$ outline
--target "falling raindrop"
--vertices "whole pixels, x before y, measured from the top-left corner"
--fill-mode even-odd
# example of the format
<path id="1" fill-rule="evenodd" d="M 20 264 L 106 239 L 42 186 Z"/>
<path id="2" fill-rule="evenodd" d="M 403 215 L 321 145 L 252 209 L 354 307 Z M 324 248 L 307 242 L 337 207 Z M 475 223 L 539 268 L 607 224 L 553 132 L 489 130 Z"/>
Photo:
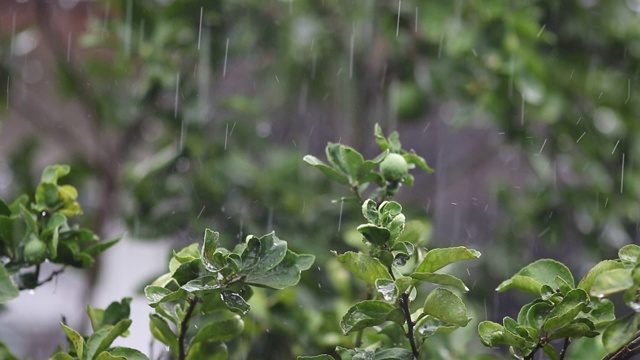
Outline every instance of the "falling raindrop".
<path id="1" fill-rule="evenodd" d="M 401 5 L 402 1 L 400 0 L 398 2 L 397 25 L 396 23 L 396 37 L 398 37 L 399 33 L 400 14 L 401 9 Z"/>
<path id="2" fill-rule="evenodd" d="M 611 155 L 613 155 L 616 149 L 620 142 L 620 140 L 618 140 L 615 145 L 611 153 Z"/>
<path id="3" fill-rule="evenodd" d="M 341 225 L 343 212 L 343 206 L 344 200 L 345 199 L 341 198 L 340 203 L 339 217 L 338 224 L 338 231 L 342 230 L 341 229 Z"/>
<path id="4" fill-rule="evenodd" d="M 227 76 L 226 75 L 227 65 L 228 54 L 229 44 L 229 38 L 227 38 L 226 41 L 225 49 L 225 53 L 223 67 L 223 77 Z"/>
<path id="5" fill-rule="evenodd" d="M 197 49 L 200 50 L 201 40 L 202 29 L 203 11 L 203 7 L 201 7 L 200 12 L 199 30 L 198 33 L 198 42 Z"/>
<path id="6" fill-rule="evenodd" d="M 352 79 L 353 75 L 353 64 L 354 50 L 355 30 L 355 25 L 353 25 L 353 28 L 352 33 L 350 39 L 350 54 L 349 73 L 349 78 Z"/>
<path id="7" fill-rule="evenodd" d="M 625 157 L 625 153 L 623 153 L 622 156 L 621 177 L 620 190 L 621 195 L 623 193 L 624 177 L 624 171 Z"/>
<path id="8" fill-rule="evenodd" d="M 124 50 L 127 57 L 130 55 L 131 49 L 132 25 L 132 10 L 133 12 L 132 5 L 133 5 L 132 0 L 127 0 L 126 15 L 125 39 L 124 44 L 125 49 Z"/>

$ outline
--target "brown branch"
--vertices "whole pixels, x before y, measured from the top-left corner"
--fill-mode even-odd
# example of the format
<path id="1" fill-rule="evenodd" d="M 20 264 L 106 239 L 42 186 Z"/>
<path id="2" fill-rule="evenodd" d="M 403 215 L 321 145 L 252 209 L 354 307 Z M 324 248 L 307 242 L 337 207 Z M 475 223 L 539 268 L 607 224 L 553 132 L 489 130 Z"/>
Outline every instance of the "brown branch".
<path id="1" fill-rule="evenodd" d="M 411 318 L 411 313 L 409 307 L 409 294 L 403 293 L 399 301 L 400 306 L 403 311 L 407 325 L 407 330 L 406 337 L 408 338 L 411 348 L 414 359 L 418 360 L 419 356 L 419 352 L 415 340 L 414 332 L 414 328 L 415 324 Z"/>
<path id="2" fill-rule="evenodd" d="M 634 336 L 627 344 L 623 346 L 619 349 L 614 352 L 607 355 L 601 360 L 625 360 L 629 359 L 640 352 L 640 330 Z"/>

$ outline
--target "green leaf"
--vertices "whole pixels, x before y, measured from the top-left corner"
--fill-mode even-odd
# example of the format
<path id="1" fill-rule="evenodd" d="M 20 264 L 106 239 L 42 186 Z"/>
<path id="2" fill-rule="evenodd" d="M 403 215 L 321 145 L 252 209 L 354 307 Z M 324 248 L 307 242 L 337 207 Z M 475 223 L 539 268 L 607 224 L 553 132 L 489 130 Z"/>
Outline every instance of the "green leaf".
<path id="1" fill-rule="evenodd" d="M 198 243 L 194 243 L 186 247 L 185 247 L 178 252 L 174 252 L 173 256 L 169 262 L 169 271 L 173 274 L 177 270 L 180 265 L 185 263 L 190 262 L 201 257 Z"/>
<path id="2" fill-rule="evenodd" d="M 402 152 L 401 151 L 401 143 L 399 137 L 399 133 L 396 131 L 392 131 L 388 138 L 388 140 L 387 138 L 390 147 L 390 151 L 396 153 Z"/>
<path id="3" fill-rule="evenodd" d="M 527 344 L 526 340 L 523 338 L 506 330 L 503 326 L 497 323 L 489 321 L 482 321 L 478 327 L 478 331 L 482 344 L 488 347 L 493 347 L 499 345 L 507 345 L 519 349 L 524 348 Z"/>
<path id="4" fill-rule="evenodd" d="M 481 253 L 475 250 L 460 246 L 461 247 L 439 248 L 428 251 L 424 258 L 415 270 L 416 273 L 432 273 L 452 263 L 464 260 L 480 258 Z"/>
<path id="5" fill-rule="evenodd" d="M 413 354 L 409 350 L 401 348 L 390 348 L 386 349 L 376 351 L 374 360 L 414 360 Z"/>
<path id="6" fill-rule="evenodd" d="M 133 298 L 129 297 L 125 297 L 119 302 L 113 302 L 105 309 L 100 327 L 107 325 L 116 325 L 121 321 L 129 318 L 130 314 L 130 304 Z"/>
<path id="7" fill-rule="evenodd" d="M 414 164 L 427 173 L 433 173 L 434 171 L 433 169 L 428 166 L 425 160 L 425 159 L 418 155 L 413 152 L 405 152 L 402 154 L 408 164 Z"/>
<path id="8" fill-rule="evenodd" d="M 86 342 L 84 358 L 88 360 L 93 359 L 102 352 L 108 349 L 116 338 L 123 335 L 128 329 L 132 321 L 131 319 L 124 319 L 113 325 L 105 325 L 99 330 L 95 332 L 88 338 Z"/>
<path id="9" fill-rule="evenodd" d="M 43 171 L 41 178 L 41 183 L 50 183 L 57 184 L 58 179 L 70 173 L 70 167 L 67 165 L 52 165 L 46 167 Z"/>
<path id="10" fill-rule="evenodd" d="M 165 319 L 156 314 L 150 314 L 150 321 L 149 323 L 151 332 L 155 339 L 159 340 L 159 341 L 168 346 L 171 351 L 174 355 L 178 355 L 178 339 L 175 333 L 171 329 Z"/>
<path id="11" fill-rule="evenodd" d="M 362 213 L 365 218 L 369 223 L 374 224 L 378 224 L 380 217 L 380 212 L 378 211 L 378 207 L 375 201 L 371 199 L 366 199 L 362 205 Z"/>
<path id="12" fill-rule="evenodd" d="M 207 324 L 207 325 L 199 329 L 193 338 L 192 343 L 193 344 L 200 342 L 213 341 L 229 341 L 241 334 L 244 328 L 244 323 L 239 315 L 234 315 L 232 318 Z"/>
<path id="13" fill-rule="evenodd" d="M 384 151 L 373 159 L 369 160 L 365 160 L 361 166 L 358 172 L 356 180 L 359 182 L 369 182 L 365 181 L 370 177 L 371 171 L 375 169 L 384 159 L 388 153 L 388 151 Z"/>
<path id="14" fill-rule="evenodd" d="M 549 285 L 553 287 L 556 283 L 556 277 L 560 277 L 573 287 L 574 281 L 573 277 L 568 268 L 563 264 L 557 261 L 550 259 L 541 259 L 530 264 L 523 268 L 515 275 L 511 278 L 501 283 L 496 290 L 502 292 L 511 289 L 516 289 L 535 294 L 539 296 L 543 285 Z"/>
<path id="15" fill-rule="evenodd" d="M 220 342 L 198 342 L 189 347 L 186 357 L 186 360 L 228 360 L 228 351 L 227 347 L 224 343 Z"/>
<path id="16" fill-rule="evenodd" d="M 586 319 L 576 319 L 571 322 L 559 328 L 548 336 L 547 339 L 548 341 L 552 341 L 556 339 L 567 338 L 594 337 L 600 334 L 599 332 L 595 330 L 595 326 L 590 320 Z"/>
<path id="17" fill-rule="evenodd" d="M 559 354 L 558 354 L 556 349 L 550 344 L 546 344 L 543 348 L 543 352 L 552 360 L 560 360 Z"/>
<path id="18" fill-rule="evenodd" d="M 375 285 L 376 279 L 392 279 L 392 278 L 387 269 L 379 260 L 363 253 L 347 252 L 337 256 L 337 260 L 341 263 L 355 276 L 371 285 Z"/>
<path id="19" fill-rule="evenodd" d="M 0 261 L 0 304 L 19 296 L 19 290 L 16 286 L 11 279 L 9 274 L 4 265 Z"/>
<path id="20" fill-rule="evenodd" d="M 314 261 L 315 257 L 311 255 L 299 255 L 287 250 L 286 255 L 282 261 L 274 267 L 266 271 L 262 270 L 259 262 L 246 276 L 245 283 L 252 285 L 261 286 L 274 289 L 282 289 L 296 285 L 299 281 L 301 276 L 300 272 L 309 268 Z"/>
<path id="21" fill-rule="evenodd" d="M 319 170 L 326 176 L 330 179 L 344 185 L 349 185 L 349 181 L 346 175 L 345 175 L 331 167 L 322 162 L 322 161 L 311 155 L 307 155 L 303 157 L 303 161 Z"/>
<path id="22" fill-rule="evenodd" d="M 590 292 L 593 283 L 598 276 L 604 272 L 615 269 L 620 269 L 624 267 L 620 261 L 614 260 L 604 260 L 595 265 L 593 268 L 591 268 L 579 283 L 577 287 L 586 291 L 586 292 Z"/>
<path id="23" fill-rule="evenodd" d="M 61 201 L 58 191 L 58 186 L 52 183 L 42 183 L 37 186 L 35 196 L 35 200 L 37 204 L 51 209 L 56 208 Z"/>
<path id="24" fill-rule="evenodd" d="M 343 317 L 340 323 L 341 330 L 345 335 L 351 332 L 360 330 L 364 328 L 381 324 L 388 320 L 389 315 L 398 308 L 383 301 L 373 300 L 366 300 L 353 305 Z"/>
<path id="25" fill-rule="evenodd" d="M 438 333 L 449 333 L 453 331 L 459 327 L 459 326 L 445 322 L 435 317 L 428 315 L 426 315 L 419 320 L 415 325 L 415 327 L 417 334 L 423 337 L 429 337 L 434 335 Z"/>
<path id="26" fill-rule="evenodd" d="M 404 231 L 405 225 L 405 216 L 402 214 L 397 214 L 393 219 L 387 226 L 387 228 L 390 234 L 390 236 L 392 240 L 396 240 L 400 234 Z"/>
<path id="27" fill-rule="evenodd" d="M 343 161 L 352 182 L 358 179 L 359 175 L 360 169 L 364 162 L 364 158 L 359 152 L 352 148 L 347 146 L 339 146 L 340 156 Z"/>
<path id="28" fill-rule="evenodd" d="M 425 301 L 423 311 L 426 314 L 431 315 L 443 321 L 463 327 L 466 326 L 471 319 L 467 315 L 467 311 L 465 305 L 459 297 L 448 289 L 440 288 L 436 288 L 428 295 Z"/>
<path id="29" fill-rule="evenodd" d="M 390 149 L 390 145 L 385 137 L 379 124 L 376 123 L 374 127 L 374 135 L 376 143 L 378 144 L 382 151 L 386 151 Z"/>
<path id="30" fill-rule="evenodd" d="M 348 176 L 349 172 L 346 162 L 347 161 L 343 158 L 341 149 L 344 145 L 332 143 L 328 143 L 325 149 L 326 153 L 327 159 L 334 169 Z"/>
<path id="31" fill-rule="evenodd" d="M 203 270 L 203 264 L 200 258 L 197 258 L 189 262 L 181 264 L 176 270 L 173 274 L 173 277 L 177 283 L 181 286 L 187 283 L 192 280 L 197 278 L 201 276 Z"/>
<path id="32" fill-rule="evenodd" d="M 11 211 L 8 205 L 1 199 L 0 200 L 0 215 L 3 216 L 7 216 L 7 217 L 11 216 Z"/>
<path id="33" fill-rule="evenodd" d="M 629 244 L 624 246 L 619 250 L 618 255 L 621 260 L 629 262 L 633 264 L 637 264 L 640 259 L 640 246 L 633 244 Z"/>
<path id="34" fill-rule="evenodd" d="M 465 285 L 462 280 L 454 276 L 448 274 L 430 273 L 415 273 L 415 272 L 409 276 L 412 278 L 431 283 L 442 285 L 451 286 L 463 292 L 467 292 L 469 289 Z"/>
<path id="35" fill-rule="evenodd" d="M 73 357 L 66 353 L 58 352 L 51 357 L 50 360 L 74 360 L 74 358 Z M 6 360 L 11 360 L 15 359 L 17 360 L 17 358 L 9 358 Z M 5 355 L 1 353 L 0 353 L 0 355 Z"/>
<path id="36" fill-rule="evenodd" d="M 102 360 L 101 356 L 104 354 L 108 354 L 112 357 L 105 357 L 104 360 L 115 359 L 138 360 L 149 360 L 149 358 L 141 352 L 137 350 L 129 348 L 123 347 L 116 347 L 108 352 L 104 352 L 99 355 L 96 360 Z"/>
<path id="37" fill-rule="evenodd" d="M 398 295 L 398 290 L 394 281 L 389 279 L 377 279 L 375 283 L 375 287 L 378 292 L 383 296 L 384 301 L 391 302 L 396 302 Z"/>
<path id="38" fill-rule="evenodd" d="M 206 228 L 205 231 L 203 243 L 201 250 L 201 258 L 204 265 L 207 270 L 214 272 L 219 270 L 219 266 L 215 263 L 213 255 L 218 247 L 219 241 L 219 233 Z"/>
<path id="39" fill-rule="evenodd" d="M 581 289 L 574 289 L 566 294 L 561 302 L 554 306 L 543 325 L 544 331 L 549 331 L 557 327 L 570 323 L 587 305 L 589 301 L 589 297 L 585 291 Z"/>
<path id="40" fill-rule="evenodd" d="M 84 253 L 90 256 L 95 256 L 105 251 L 111 247 L 119 242 L 122 238 L 122 236 L 120 236 L 115 238 L 107 240 L 101 241 L 84 249 L 83 252 Z"/>
<path id="41" fill-rule="evenodd" d="M 238 314 L 242 315 L 246 315 L 250 310 L 250 306 L 245 300 L 242 296 L 232 291 L 226 290 L 221 293 L 221 298 L 226 307 L 231 311 Z"/>
<path id="42" fill-rule="evenodd" d="M 366 240 L 375 245 L 380 246 L 386 244 L 389 240 L 391 236 L 390 231 L 386 228 L 371 224 L 362 224 L 357 227 L 357 230 L 364 236 Z"/>
<path id="43" fill-rule="evenodd" d="M 13 354 L 11 352 L 7 346 L 4 343 L 0 342 L 0 359 L 7 360 L 18 360 L 18 358 Z"/>
<path id="44" fill-rule="evenodd" d="M 299 356 L 298 355 L 297 360 L 335 360 L 332 356 L 324 354 L 323 355 L 309 356 Z"/>
<path id="45" fill-rule="evenodd" d="M 613 352 L 625 345 L 633 338 L 638 329 L 640 322 L 640 317 L 637 313 L 633 313 L 617 319 L 606 327 L 602 334 L 602 340 L 604 345 L 608 352 Z"/>
<path id="46" fill-rule="evenodd" d="M 596 277 L 591 287 L 590 294 L 600 298 L 614 293 L 626 290 L 633 286 L 634 284 L 630 269 L 611 269 L 603 272 Z"/>
<path id="47" fill-rule="evenodd" d="M 615 314 L 614 304 L 610 300 L 606 299 L 599 299 L 591 298 L 591 301 L 589 305 L 590 311 L 586 314 L 586 318 L 593 322 L 595 326 L 599 327 L 616 319 Z"/>
<path id="48" fill-rule="evenodd" d="M 83 337 L 77 332 L 63 323 L 61 323 L 63 330 L 72 344 L 79 359 L 84 359 L 84 353 L 85 341 Z"/>
<path id="49" fill-rule="evenodd" d="M 268 271 L 281 263 L 287 254 L 287 245 L 286 241 L 281 240 L 275 235 L 274 231 L 259 238 L 261 246 L 261 250 L 258 256 L 260 261 L 250 270 L 255 273 Z"/>

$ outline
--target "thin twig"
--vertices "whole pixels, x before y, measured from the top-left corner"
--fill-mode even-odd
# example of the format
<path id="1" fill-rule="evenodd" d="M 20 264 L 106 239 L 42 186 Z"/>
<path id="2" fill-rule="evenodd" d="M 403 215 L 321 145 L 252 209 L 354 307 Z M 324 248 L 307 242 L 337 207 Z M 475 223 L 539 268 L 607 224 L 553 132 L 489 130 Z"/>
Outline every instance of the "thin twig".
<path id="1" fill-rule="evenodd" d="M 563 347 L 560 354 L 559 355 L 559 359 L 562 360 L 563 360 L 566 355 L 567 351 L 568 348 L 571 342 L 571 338 L 567 337 L 564 341 Z"/>
<path id="2" fill-rule="evenodd" d="M 601 360 L 624 360 L 629 359 L 640 352 L 640 331 L 634 335 L 631 341 L 619 349 L 614 352 L 607 355 Z"/>
<path id="3" fill-rule="evenodd" d="M 411 313 L 409 307 L 409 294 L 403 293 L 399 301 L 400 306 L 403 311 L 407 325 L 407 331 L 406 336 L 408 339 L 410 344 L 414 359 L 418 360 L 419 354 L 415 340 L 414 331 L 414 327 L 415 323 L 413 321 L 411 317 Z"/>
<path id="4" fill-rule="evenodd" d="M 535 353 L 544 346 L 542 341 L 539 341 L 537 345 L 524 359 L 525 360 L 533 360 Z"/>
<path id="5" fill-rule="evenodd" d="M 53 280 L 56 276 L 64 272 L 65 268 L 63 267 L 59 269 L 54 271 L 46 278 L 41 281 L 37 281 L 38 277 L 39 277 L 40 265 L 39 265 L 37 266 L 36 267 L 36 283 L 34 287 L 34 288 L 42 285 Z M 19 286 L 19 290 L 23 290 L 32 289 L 31 287 L 27 287 Z"/>
<path id="6" fill-rule="evenodd" d="M 188 324 L 198 303 L 202 300 L 198 297 L 193 297 L 195 298 L 189 300 L 189 306 L 186 312 L 185 316 L 180 325 L 180 332 L 178 342 L 179 352 L 178 357 L 179 360 L 185 360 L 186 358 L 185 345 L 185 341 L 186 335 L 188 328 Z"/>

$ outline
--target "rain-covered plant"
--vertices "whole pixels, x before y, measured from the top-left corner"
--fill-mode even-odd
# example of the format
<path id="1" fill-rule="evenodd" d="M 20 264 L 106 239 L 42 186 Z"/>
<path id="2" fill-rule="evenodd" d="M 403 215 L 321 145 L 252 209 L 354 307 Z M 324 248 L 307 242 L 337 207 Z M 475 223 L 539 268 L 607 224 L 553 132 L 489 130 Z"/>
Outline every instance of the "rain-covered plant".
<path id="1" fill-rule="evenodd" d="M 118 242 L 119 238 L 100 242 L 98 236 L 88 229 L 68 224 L 69 218 L 82 214 L 82 209 L 76 200 L 78 195 L 76 188 L 70 185 L 59 185 L 58 180 L 70 172 L 69 165 L 54 165 L 48 167 L 43 171 L 40 182 L 36 189 L 34 198 L 31 204 L 28 195 L 23 195 L 10 204 L 0 199 L 0 304 L 19 296 L 19 290 L 32 289 L 51 280 L 68 266 L 80 268 L 88 268 L 95 262 L 94 257 Z M 45 278 L 41 279 L 41 265 L 44 261 L 62 265 L 59 269 L 54 271 Z"/>
<path id="2" fill-rule="evenodd" d="M 314 261 L 315 256 L 303 254 L 299 255 L 289 250 L 285 241 L 281 240 L 272 232 L 261 237 L 249 235 L 244 243 L 239 244 L 231 251 L 219 246 L 219 233 L 206 229 L 202 247 L 198 251 L 198 244 L 192 244 L 173 254 L 169 264 L 169 272 L 161 276 L 151 285 L 145 288 L 145 293 L 150 305 L 156 312 L 150 315 L 150 325 L 153 336 L 166 345 L 177 359 L 227 359 L 228 353 L 226 343 L 241 334 L 244 328 L 244 323 L 241 317 L 249 312 L 250 306 L 247 302 L 253 293 L 252 286 L 281 290 L 297 284 L 300 279 L 300 272 L 310 268 Z"/>
<path id="3" fill-rule="evenodd" d="M 365 222 L 357 227 L 367 251 L 335 253 L 337 260 L 356 277 L 368 284 L 370 291 L 365 299 L 351 306 L 341 320 L 340 327 L 344 335 L 356 334 L 353 348 L 338 347 L 336 351 L 341 359 L 420 359 L 423 342 L 435 333 L 446 333 L 467 325 L 470 320 L 465 305 L 457 293 L 469 291 L 462 280 L 452 275 L 440 272 L 445 266 L 459 261 L 478 258 L 480 252 L 464 247 L 438 248 L 426 250 L 415 237 L 405 235 L 405 218 L 400 203 L 390 200 L 403 185 L 413 185 L 413 177 L 408 170 L 417 166 L 427 172 L 432 172 L 423 158 L 414 153 L 403 150 L 396 131 L 385 137 L 379 125 L 375 126 L 375 138 L 383 153 L 368 161 L 356 150 L 345 145 L 329 143 L 325 149 L 329 165 L 310 155 L 305 156 L 304 160 L 338 183 L 348 186 L 354 194 L 354 198 L 344 198 L 340 201 L 355 200 L 360 203 Z M 425 283 L 440 285 L 428 293 L 422 304 L 416 306 L 416 299 L 427 291 Z M 297 357 L 300 359 L 334 359 L 329 355 Z M 366 197 L 364 193 L 371 185 L 376 186 Z"/>
<path id="4" fill-rule="evenodd" d="M 607 355 L 602 359 L 628 359 L 640 353 L 640 334 L 638 330 L 640 323 L 639 307 L 640 271 L 640 247 L 636 245 L 626 245 L 619 250 L 619 259 L 602 261 L 596 265 L 575 285 L 574 277 L 566 266 L 556 260 L 542 259 L 527 265 L 511 278 L 501 283 L 496 290 L 500 292 L 513 289 L 531 293 L 537 296 L 534 300 L 522 307 L 516 319 L 506 316 L 501 324 L 485 320 L 480 323 L 478 329 L 481 341 L 486 346 L 507 345 L 513 358 L 520 359 L 533 359 L 537 352 L 541 350 L 551 359 L 564 359 L 567 355 L 570 344 L 581 337 L 594 338 L 599 335 Z M 616 319 L 613 302 L 604 297 L 624 291 L 623 300 L 634 312 Z"/>
<path id="5" fill-rule="evenodd" d="M 92 326 L 93 334 L 84 337 L 80 333 L 63 323 L 61 325 L 68 339 L 69 343 L 68 351 L 63 351 L 59 345 L 57 352 L 50 358 L 53 360 L 113 360 L 117 359 L 138 360 L 148 360 L 147 356 L 137 350 L 125 347 L 112 347 L 112 344 L 117 337 L 125 337 L 129 334 L 128 329 L 132 322 L 129 318 L 131 298 L 125 298 L 120 302 L 113 302 L 105 309 L 99 309 L 88 306 L 87 311 Z"/>

